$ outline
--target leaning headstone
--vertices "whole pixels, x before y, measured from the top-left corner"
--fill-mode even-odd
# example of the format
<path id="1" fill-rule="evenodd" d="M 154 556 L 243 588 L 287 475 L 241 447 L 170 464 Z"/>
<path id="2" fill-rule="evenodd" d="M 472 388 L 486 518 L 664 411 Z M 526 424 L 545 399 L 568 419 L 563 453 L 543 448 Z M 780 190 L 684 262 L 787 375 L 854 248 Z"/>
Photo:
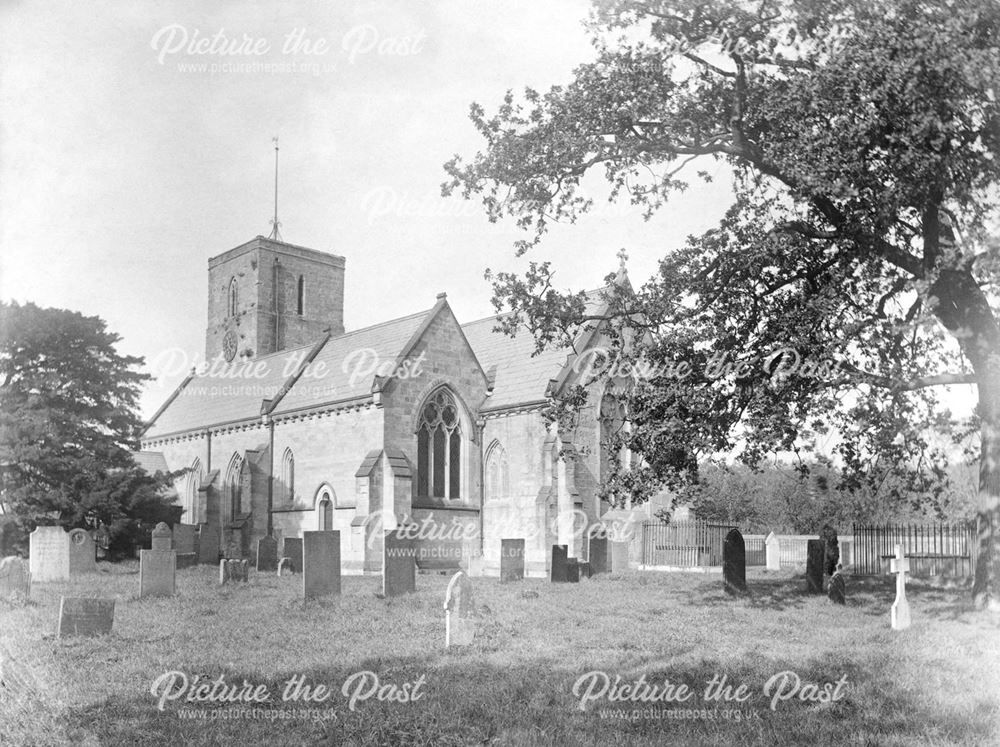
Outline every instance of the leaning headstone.
<path id="1" fill-rule="evenodd" d="M 806 571 L 807 589 L 810 594 L 823 594 L 823 576 L 825 556 L 825 542 L 820 539 L 810 539 L 807 543 L 807 562 Z"/>
<path id="2" fill-rule="evenodd" d="M 14 600 L 19 599 L 27 600 L 30 596 L 30 590 L 31 576 L 28 565 L 22 558 L 11 556 L 0 559 L 0 599 Z"/>
<path id="3" fill-rule="evenodd" d="M 475 636 L 475 613 L 472 584 L 467 575 L 460 571 L 453 576 L 447 588 L 444 606 L 446 613 L 446 647 L 471 645 Z"/>
<path id="4" fill-rule="evenodd" d="M 151 536 L 151 549 L 154 551 L 171 551 L 173 548 L 173 536 L 170 528 L 165 522 L 159 522 L 153 530 Z"/>
<path id="5" fill-rule="evenodd" d="M 140 598 L 151 596 L 173 596 L 176 592 L 176 551 L 169 550 L 141 550 L 140 555 Z"/>
<path id="6" fill-rule="evenodd" d="M 278 564 L 277 570 L 277 574 L 279 577 L 283 576 L 292 575 L 296 572 L 290 558 L 281 558 Z"/>
<path id="7" fill-rule="evenodd" d="M 201 564 L 216 564 L 219 560 L 220 543 L 218 530 L 213 525 L 205 524 L 200 525 L 198 540 L 198 562 Z"/>
<path id="8" fill-rule="evenodd" d="M 579 562 L 577 558 L 567 558 L 566 561 L 565 568 L 566 582 L 573 583 L 579 583 L 581 570 Z"/>
<path id="9" fill-rule="evenodd" d="M 744 538 L 737 528 L 732 528 L 725 537 L 723 545 L 723 571 L 725 590 L 731 594 L 745 594 L 747 590 L 746 583 L 746 555 Z"/>
<path id="10" fill-rule="evenodd" d="M 629 569 L 629 546 L 627 542 L 619 541 L 611 541 L 610 548 L 611 571 L 614 573 L 620 573 Z"/>
<path id="11" fill-rule="evenodd" d="M 72 636 L 93 636 L 109 634 L 112 628 L 114 615 L 115 599 L 61 597 L 57 635 L 59 637 Z"/>
<path id="12" fill-rule="evenodd" d="M 395 596 L 415 591 L 415 552 L 412 539 L 400 537 L 394 530 L 385 533 L 383 544 L 383 596 L 388 597 Z"/>
<path id="13" fill-rule="evenodd" d="M 294 572 L 301 572 L 302 568 L 303 554 L 303 550 L 302 539 L 297 537 L 287 537 L 283 539 L 281 555 L 290 559 Z"/>
<path id="14" fill-rule="evenodd" d="M 828 597 L 833 603 L 841 605 L 846 605 L 846 583 L 842 571 L 842 567 L 839 563 L 837 568 L 831 577 L 828 589 Z"/>
<path id="15" fill-rule="evenodd" d="M 266 536 L 257 541 L 256 569 L 258 572 L 269 571 L 275 571 L 277 568 L 277 556 L 278 544 L 276 539 L 270 536 Z"/>
<path id="16" fill-rule="evenodd" d="M 608 540 L 604 537 L 591 537 L 589 541 L 589 568 L 590 574 L 594 575 L 609 572 L 608 553 Z"/>
<path id="17" fill-rule="evenodd" d="M 341 589 L 340 531 L 305 531 L 303 535 L 303 570 L 302 574 L 303 588 L 303 598 L 307 599 L 330 595 L 340 595 Z"/>
<path id="18" fill-rule="evenodd" d="M 501 544 L 500 575 L 500 582 L 504 583 L 523 580 L 525 571 L 525 539 L 502 539 Z"/>
<path id="19" fill-rule="evenodd" d="M 70 574 L 93 573 L 97 572 L 96 563 L 96 545 L 90 534 L 84 529 L 77 528 L 70 531 L 68 535 L 70 552 Z"/>
<path id="20" fill-rule="evenodd" d="M 766 569 L 772 571 L 776 571 L 780 570 L 780 541 L 774 532 L 770 532 L 765 540 Z"/>
<path id="21" fill-rule="evenodd" d="M 569 581 L 568 574 L 568 547 L 565 545 L 552 545 L 551 555 L 550 581 L 556 583 L 564 583 Z"/>
<path id="22" fill-rule="evenodd" d="M 901 545 L 895 545 L 895 557 L 890 560 L 890 572 L 897 574 L 896 587 L 896 598 L 891 608 L 891 629 L 896 630 L 902 630 L 910 627 L 911 622 L 909 607 L 905 591 L 905 580 L 906 574 L 909 570 L 909 561 L 904 555 Z"/>
<path id="23" fill-rule="evenodd" d="M 68 535 L 61 526 L 39 526 L 29 535 L 29 566 L 32 580 L 36 582 L 43 582 L 69 580 L 70 576 L 70 549 Z"/>

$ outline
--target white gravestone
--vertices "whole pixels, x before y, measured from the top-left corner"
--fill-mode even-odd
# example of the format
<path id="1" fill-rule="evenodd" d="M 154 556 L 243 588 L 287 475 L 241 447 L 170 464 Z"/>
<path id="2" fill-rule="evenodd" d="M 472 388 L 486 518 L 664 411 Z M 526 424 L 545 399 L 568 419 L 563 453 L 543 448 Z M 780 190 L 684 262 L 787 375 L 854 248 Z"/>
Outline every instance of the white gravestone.
<path id="1" fill-rule="evenodd" d="M 780 541 L 774 532 L 770 532 L 765 540 L 766 556 L 766 566 L 767 570 L 780 570 Z"/>
<path id="2" fill-rule="evenodd" d="M 910 612 L 905 592 L 905 577 L 909 569 L 909 560 L 905 558 L 901 546 L 896 544 L 895 556 L 890 562 L 890 571 L 897 574 L 896 587 L 896 598 L 891 608 L 891 626 L 893 630 L 904 630 L 910 626 Z"/>
<path id="3" fill-rule="evenodd" d="M 471 645 L 475 635 L 475 615 L 472 584 L 467 575 L 460 571 L 453 576 L 447 589 L 444 607 L 446 614 L 446 647 Z"/>
<path id="4" fill-rule="evenodd" d="M 43 582 L 69 580 L 70 576 L 70 552 L 69 537 L 61 526 L 38 526 L 30 535 L 29 563 L 32 580 L 36 582 Z"/>

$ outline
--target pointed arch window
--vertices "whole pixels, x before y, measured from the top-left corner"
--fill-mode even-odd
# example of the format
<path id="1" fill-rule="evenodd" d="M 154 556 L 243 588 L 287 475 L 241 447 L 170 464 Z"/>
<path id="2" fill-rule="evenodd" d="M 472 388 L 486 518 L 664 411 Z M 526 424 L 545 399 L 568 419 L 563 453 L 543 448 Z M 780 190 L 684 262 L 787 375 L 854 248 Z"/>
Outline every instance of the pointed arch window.
<path id="1" fill-rule="evenodd" d="M 418 451 L 417 488 L 417 497 L 456 500 L 463 498 L 462 477 L 463 444 L 458 405 L 447 390 L 438 390 L 424 404 L 417 430 Z"/>
<path id="2" fill-rule="evenodd" d="M 243 458 L 238 453 L 234 453 L 227 469 L 225 483 L 225 494 L 228 499 L 225 506 L 229 513 L 225 517 L 226 522 L 233 521 L 242 511 L 244 484 L 247 480 L 247 467 Z"/>
<path id="3" fill-rule="evenodd" d="M 200 459 L 195 458 L 188 474 L 185 489 L 185 494 L 184 507 L 185 511 L 184 518 L 187 523 L 197 523 L 199 520 L 198 492 L 201 484 L 201 464 Z"/>
<path id="4" fill-rule="evenodd" d="M 297 314 L 301 317 L 304 313 L 304 275 L 299 275 L 297 283 Z"/>
<path id="5" fill-rule="evenodd" d="M 509 497 L 509 469 L 506 451 L 499 442 L 494 442 L 487 453 L 485 472 L 486 476 L 485 497 L 487 501 L 503 499 Z"/>
<path id="6" fill-rule="evenodd" d="M 280 478 L 280 497 L 283 502 L 288 503 L 293 503 L 295 495 L 294 491 L 295 475 L 295 462 L 293 453 L 290 448 L 286 448 L 283 454 L 282 458 Z"/>
<path id="7" fill-rule="evenodd" d="M 232 277 L 229 285 L 228 298 L 228 316 L 232 317 L 236 316 L 238 307 L 238 286 L 236 278 Z"/>

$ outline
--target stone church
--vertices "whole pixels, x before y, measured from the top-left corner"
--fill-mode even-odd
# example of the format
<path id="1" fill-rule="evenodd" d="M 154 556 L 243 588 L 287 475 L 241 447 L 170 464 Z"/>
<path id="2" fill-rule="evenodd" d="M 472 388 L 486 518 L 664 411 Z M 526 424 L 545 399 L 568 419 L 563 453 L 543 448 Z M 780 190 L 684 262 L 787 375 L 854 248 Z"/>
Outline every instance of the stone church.
<path id="1" fill-rule="evenodd" d="M 292 537 L 311 530 L 339 530 L 343 572 L 380 572 L 383 532 L 405 524 L 412 530 L 421 568 L 454 568 L 468 555 L 487 573 L 498 573 L 501 539 L 526 539 L 526 571 L 532 576 L 546 574 L 551 544 L 567 544 L 570 556 L 587 560 L 586 527 L 597 524 L 609 507 L 598 499 L 597 487 L 609 463 L 601 444 L 621 421 L 613 394 L 595 381 L 573 433 L 558 433 L 541 415 L 551 395 L 583 381 L 566 350 L 534 354 L 534 338 L 526 331 L 512 338 L 494 330 L 497 317 L 461 324 L 441 292 L 417 313 L 353 331 L 343 329 L 345 258 L 259 236 L 208 261 L 207 365 L 187 377 L 148 422 L 141 439 L 140 461 L 149 469 L 187 470 L 175 485 L 185 522 L 215 525 L 226 543 L 250 557 L 261 536 Z M 599 345 L 599 330 L 577 341 L 579 350 Z M 594 291 L 589 297 L 592 310 L 599 311 L 607 292 Z"/>

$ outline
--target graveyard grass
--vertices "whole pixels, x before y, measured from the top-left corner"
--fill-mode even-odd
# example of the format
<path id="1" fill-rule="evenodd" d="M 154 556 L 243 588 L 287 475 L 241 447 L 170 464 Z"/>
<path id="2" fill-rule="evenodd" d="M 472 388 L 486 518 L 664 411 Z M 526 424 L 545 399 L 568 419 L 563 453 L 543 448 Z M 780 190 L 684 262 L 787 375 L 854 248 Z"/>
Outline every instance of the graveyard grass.
<path id="1" fill-rule="evenodd" d="M 218 587 L 218 568 L 202 566 L 177 571 L 177 597 L 138 599 L 137 564 L 101 565 L 98 572 L 67 583 L 34 584 L 28 605 L 0 603 L 0 629 L 5 687 L 0 689 L 0 743 L 34 745 L 391 744 L 604 745 L 650 744 L 885 745 L 997 744 L 1000 740 L 1000 630 L 996 616 L 970 608 L 967 591 L 910 583 L 913 628 L 899 633 L 888 629 L 893 579 L 848 579 L 848 607 L 835 607 L 824 597 L 806 596 L 803 573 L 749 570 L 747 598 L 727 597 L 720 574 L 627 572 L 561 585 L 533 579 L 502 585 L 495 579 L 472 579 L 481 623 L 472 647 L 445 650 L 443 604 L 449 576 L 418 575 L 416 593 L 393 599 L 379 598 L 380 577 L 344 577 L 342 596 L 301 602 L 301 577 L 251 573 L 251 584 Z M 271 698 L 253 718 L 219 717 L 219 704 L 168 702 L 161 712 L 149 687 L 168 670 L 269 686 Z M 697 693 L 688 703 L 592 703 L 582 712 L 571 688 L 579 675 L 594 670 L 652 682 L 685 683 Z M 114 631 L 99 638 L 54 638 L 59 596 L 116 596 Z M 780 702 L 773 711 L 762 689 L 770 676 L 791 669 L 805 682 L 830 683 L 848 677 L 843 699 L 833 703 Z M 420 699 L 409 703 L 363 701 L 351 712 L 339 688 L 348 676 L 365 669 L 377 674 L 382 685 L 425 679 Z M 324 703 L 281 703 L 284 682 L 296 675 L 332 687 L 335 695 Z M 744 703 L 713 704 L 701 701 L 705 682 L 723 674 L 733 686 L 745 684 L 753 695 Z M 652 710 L 704 711 L 699 720 L 656 717 Z"/>

